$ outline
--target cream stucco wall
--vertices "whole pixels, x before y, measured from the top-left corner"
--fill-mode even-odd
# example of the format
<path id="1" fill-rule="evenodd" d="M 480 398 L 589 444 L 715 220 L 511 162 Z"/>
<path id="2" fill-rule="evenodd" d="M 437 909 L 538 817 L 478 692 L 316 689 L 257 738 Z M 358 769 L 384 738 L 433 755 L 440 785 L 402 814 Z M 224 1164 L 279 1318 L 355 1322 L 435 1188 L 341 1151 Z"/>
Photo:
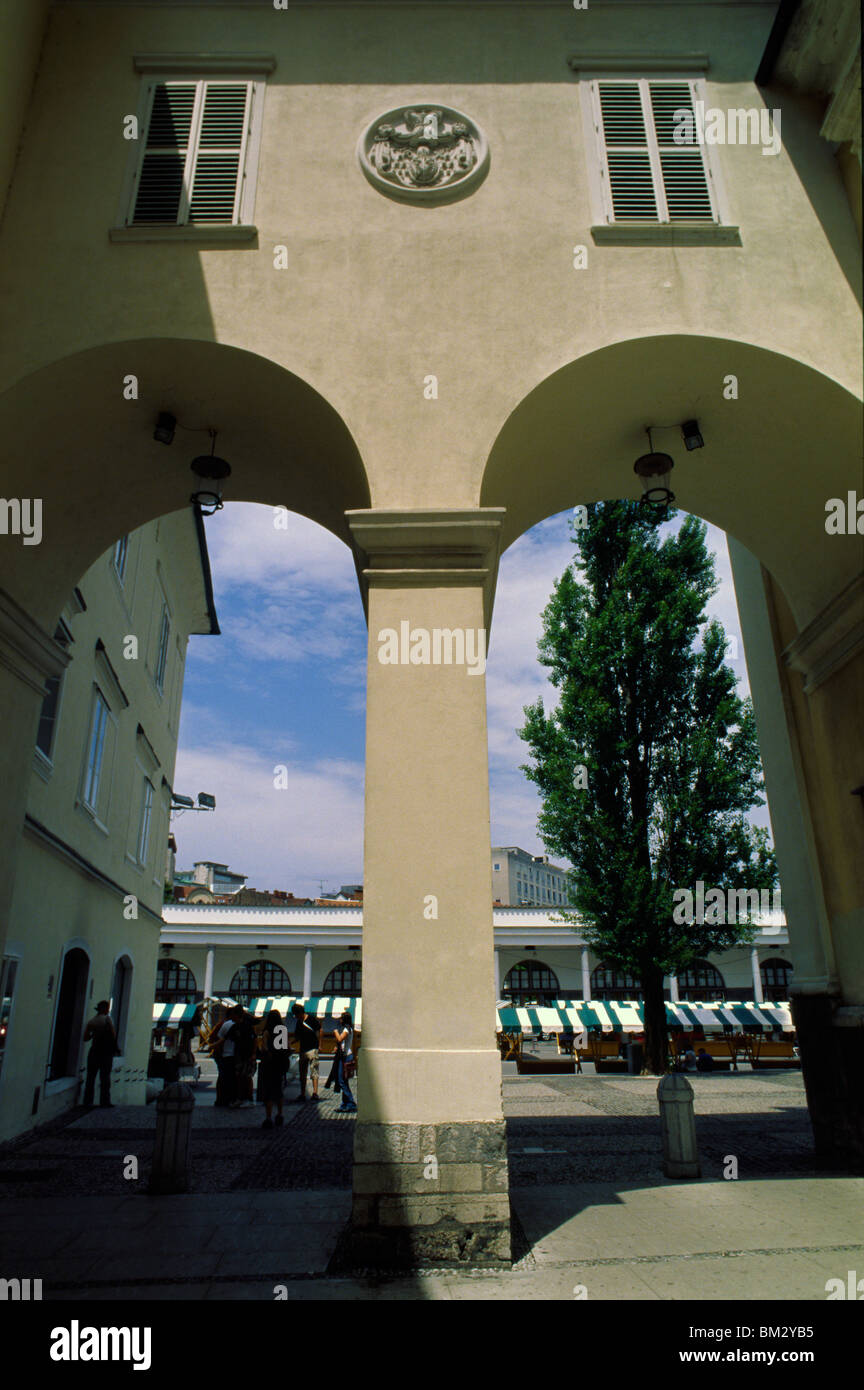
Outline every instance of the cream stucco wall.
<path id="1" fill-rule="evenodd" d="M 97 1000 L 112 997 L 115 961 L 125 956 L 133 971 L 123 1053 L 114 1063 L 114 1102 L 143 1103 L 169 828 L 169 786 L 173 779 L 186 650 L 190 632 L 210 632 L 201 559 L 191 508 L 148 525 L 130 536 L 123 583 L 114 569 L 112 548 L 83 575 L 62 616 L 71 635 L 71 659 L 62 680 L 50 757 L 44 758 L 31 743 L 29 791 L 4 954 L 19 961 L 0 1082 L 0 1138 L 49 1119 L 80 1099 L 77 1075 L 49 1079 L 48 1070 L 65 951 L 76 945 L 90 957 L 83 1020 L 92 1016 Z M 113 717 L 105 740 L 97 816 L 88 811 L 81 797 L 96 683 L 107 698 Z M 162 694 L 154 676 L 163 593 L 170 606 L 172 626 Z M 147 855 L 143 865 L 137 857 L 145 774 L 154 788 Z M 134 650 L 127 638 L 138 637 L 138 659 L 123 657 Z M 97 651 L 100 640 L 116 680 Z M 84 1066 L 87 1048 L 81 1046 L 79 1061 Z"/>

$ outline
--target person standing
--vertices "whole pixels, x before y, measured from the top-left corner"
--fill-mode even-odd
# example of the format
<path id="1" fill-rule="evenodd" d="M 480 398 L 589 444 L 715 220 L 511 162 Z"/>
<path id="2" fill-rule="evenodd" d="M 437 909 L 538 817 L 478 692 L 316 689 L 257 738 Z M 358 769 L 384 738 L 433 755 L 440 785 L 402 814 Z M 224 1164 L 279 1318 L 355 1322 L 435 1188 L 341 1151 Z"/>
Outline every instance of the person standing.
<path id="1" fill-rule="evenodd" d="M 272 1114 L 274 1104 L 276 1108 L 275 1126 L 283 1125 L 283 1089 L 289 1061 L 289 1053 L 286 1044 L 287 1040 L 283 1031 L 282 1018 L 278 1010 L 271 1010 L 267 1015 L 262 1036 L 263 1046 L 259 1069 L 260 1098 L 265 1106 L 266 1115 L 261 1128 L 271 1129 L 274 1125 Z"/>
<path id="2" fill-rule="evenodd" d="M 254 1104 L 254 1079 L 257 1063 L 257 1038 L 253 1021 L 242 1006 L 237 1005 L 235 1010 L 236 1022 L 231 1036 L 234 1042 L 234 1052 L 236 1076 L 235 1083 L 236 1091 L 231 1108 L 251 1108 Z"/>
<path id="3" fill-rule="evenodd" d="M 295 1099 L 295 1103 L 303 1103 L 306 1099 L 306 1082 L 308 1073 L 312 1083 L 312 1101 L 317 1103 L 321 1100 L 318 1093 L 319 1085 L 319 1041 L 318 1032 L 311 1017 L 307 1015 L 302 1005 L 295 1003 L 292 1010 L 295 1017 L 295 1030 L 294 1034 L 299 1054 L 299 1073 L 300 1093 Z"/>
<path id="4" fill-rule="evenodd" d="M 110 1099 L 110 1083 L 113 1060 L 117 1052 L 117 1039 L 113 1023 L 110 1017 L 110 1001 L 102 1000 L 97 1003 L 95 1017 L 88 1022 L 84 1034 L 84 1041 L 90 1041 L 91 1045 L 87 1060 L 85 1089 L 83 1103 L 86 1108 L 92 1108 L 94 1101 L 95 1080 L 98 1072 L 100 1080 L 100 1108 L 113 1108 Z"/>
<path id="5" fill-rule="evenodd" d="M 230 1107 L 236 1095 L 235 1046 L 233 1034 L 235 1026 L 234 1009 L 232 1008 L 218 1029 L 213 1049 L 213 1055 L 216 1061 L 218 1072 L 217 1092 L 215 1106 Z"/>
<path id="6" fill-rule="evenodd" d="M 342 1093 L 342 1105 L 338 1108 L 340 1112 L 353 1112 L 358 1109 L 350 1088 L 349 1079 L 354 1074 L 355 1066 L 352 1048 L 353 1040 L 353 1020 L 350 1012 L 344 1011 L 340 1017 L 340 1021 L 334 1033 L 337 1044 L 337 1081 Z"/>

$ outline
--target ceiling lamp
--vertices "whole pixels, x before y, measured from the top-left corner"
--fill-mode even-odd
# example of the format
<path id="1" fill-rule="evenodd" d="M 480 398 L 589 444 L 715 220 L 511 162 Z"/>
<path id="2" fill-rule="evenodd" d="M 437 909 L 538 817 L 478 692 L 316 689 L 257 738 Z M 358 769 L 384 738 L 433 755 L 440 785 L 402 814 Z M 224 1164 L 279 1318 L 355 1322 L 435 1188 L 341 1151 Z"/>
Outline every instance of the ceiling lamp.
<path id="1" fill-rule="evenodd" d="M 204 482 L 208 482 L 212 486 L 199 488 L 190 497 L 190 501 L 200 508 L 202 515 L 209 516 L 223 508 L 222 493 L 222 482 L 231 475 L 231 467 L 227 460 L 214 455 L 216 431 L 211 432 L 211 455 L 198 456 L 191 461 L 190 468 L 194 475 Z"/>
<path id="2" fill-rule="evenodd" d="M 640 479 L 643 490 L 641 504 L 658 513 L 664 513 L 676 498 L 669 485 L 674 462 L 671 456 L 665 453 L 654 451 L 651 436 L 651 427 L 646 427 L 651 451 L 640 456 L 634 463 L 634 471 Z"/>

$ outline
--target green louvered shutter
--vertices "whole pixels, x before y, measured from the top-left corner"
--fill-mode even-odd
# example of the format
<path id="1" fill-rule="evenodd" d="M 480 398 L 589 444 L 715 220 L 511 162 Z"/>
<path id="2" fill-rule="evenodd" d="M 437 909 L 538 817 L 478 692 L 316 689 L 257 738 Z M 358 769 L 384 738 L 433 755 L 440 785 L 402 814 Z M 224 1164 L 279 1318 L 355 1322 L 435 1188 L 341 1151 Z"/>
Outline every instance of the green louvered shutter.
<path id="1" fill-rule="evenodd" d="M 239 200 L 242 165 L 251 83 L 207 82 L 205 89 L 197 149 L 191 179 L 191 194 L 189 206 L 189 221 L 195 223 L 230 223 L 236 220 L 236 212 Z"/>
<path id="2" fill-rule="evenodd" d="M 147 126 L 147 137 L 133 197 L 132 224 L 231 224 L 238 221 L 247 135 L 250 119 L 253 83 L 232 81 L 162 81 L 153 84 Z"/>
<path id="3" fill-rule="evenodd" d="M 147 132 L 147 136 L 134 198 L 133 224 L 160 223 L 174 223 L 178 221 L 184 190 L 184 177 L 193 129 L 198 84 L 193 82 L 154 83 Z"/>
<path id="4" fill-rule="evenodd" d="M 595 123 L 600 145 L 607 212 L 609 222 L 686 223 L 717 221 L 703 149 L 698 144 L 684 145 L 675 142 L 674 133 L 684 128 L 680 115 L 676 121 L 675 112 L 693 112 L 693 87 L 690 81 L 617 79 L 593 82 Z"/>

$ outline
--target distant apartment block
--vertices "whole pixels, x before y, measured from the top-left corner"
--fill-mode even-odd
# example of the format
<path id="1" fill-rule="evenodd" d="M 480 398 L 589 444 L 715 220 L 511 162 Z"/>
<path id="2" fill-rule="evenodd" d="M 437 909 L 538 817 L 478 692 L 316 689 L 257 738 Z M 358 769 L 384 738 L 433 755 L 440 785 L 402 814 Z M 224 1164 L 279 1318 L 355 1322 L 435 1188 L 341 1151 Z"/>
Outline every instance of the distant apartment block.
<path id="1" fill-rule="evenodd" d="M 492 896 L 494 904 L 502 906 L 566 906 L 569 902 L 568 876 L 566 870 L 550 862 L 548 855 L 533 856 L 519 847 L 492 847 Z"/>

